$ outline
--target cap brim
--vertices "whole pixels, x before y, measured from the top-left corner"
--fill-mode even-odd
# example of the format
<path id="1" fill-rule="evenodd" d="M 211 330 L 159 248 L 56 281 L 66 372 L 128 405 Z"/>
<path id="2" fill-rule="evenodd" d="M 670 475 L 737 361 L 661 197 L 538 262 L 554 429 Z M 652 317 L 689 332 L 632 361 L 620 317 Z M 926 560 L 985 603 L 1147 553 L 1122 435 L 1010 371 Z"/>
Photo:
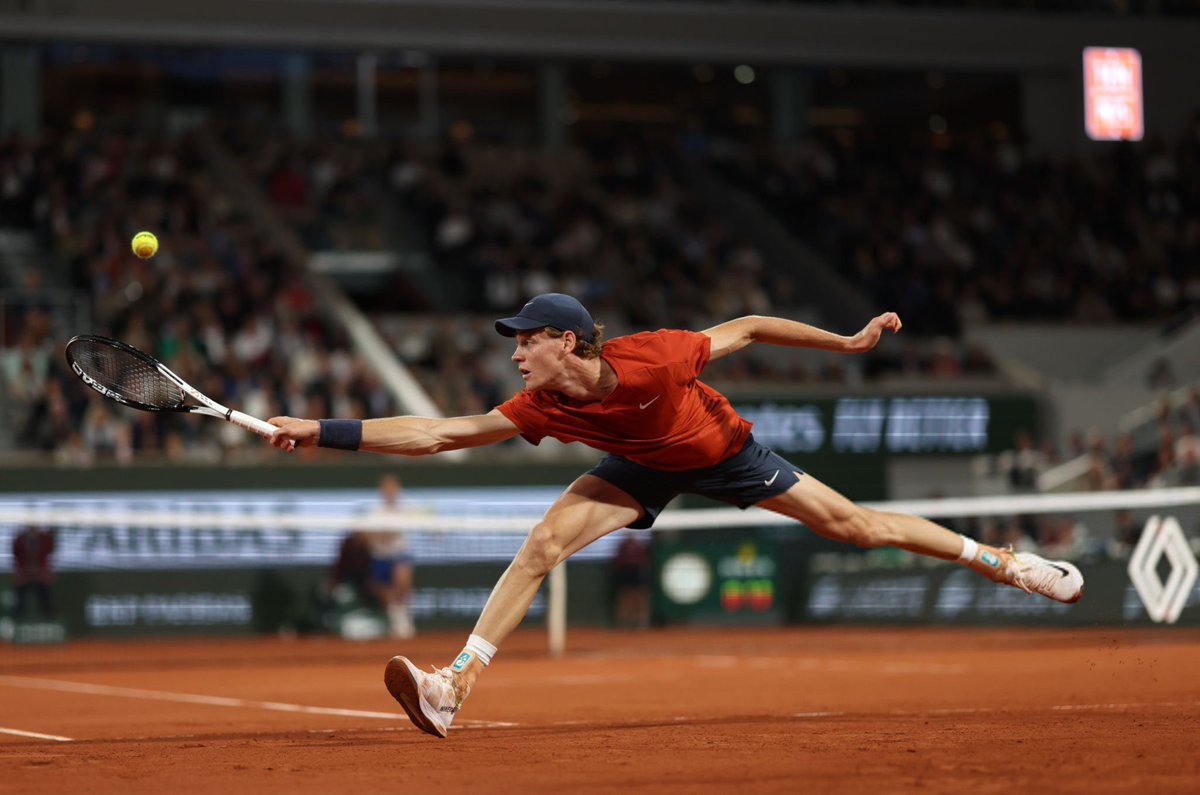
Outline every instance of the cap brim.
<path id="1" fill-rule="evenodd" d="M 519 316 L 497 320 L 495 324 L 496 331 L 504 336 L 513 337 L 519 332 L 530 331 L 538 329 L 545 328 L 547 324 L 545 322 Z"/>

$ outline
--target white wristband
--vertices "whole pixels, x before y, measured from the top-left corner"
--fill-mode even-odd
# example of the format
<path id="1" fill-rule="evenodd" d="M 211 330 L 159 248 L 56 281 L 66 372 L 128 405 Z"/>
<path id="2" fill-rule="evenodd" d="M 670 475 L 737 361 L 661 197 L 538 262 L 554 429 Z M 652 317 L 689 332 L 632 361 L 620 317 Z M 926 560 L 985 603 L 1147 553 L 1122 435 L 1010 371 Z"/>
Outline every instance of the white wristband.
<path id="1" fill-rule="evenodd" d="M 974 561 L 978 554 L 978 543 L 974 540 L 965 536 L 961 536 L 963 543 L 963 547 L 957 562 L 968 565 Z"/>

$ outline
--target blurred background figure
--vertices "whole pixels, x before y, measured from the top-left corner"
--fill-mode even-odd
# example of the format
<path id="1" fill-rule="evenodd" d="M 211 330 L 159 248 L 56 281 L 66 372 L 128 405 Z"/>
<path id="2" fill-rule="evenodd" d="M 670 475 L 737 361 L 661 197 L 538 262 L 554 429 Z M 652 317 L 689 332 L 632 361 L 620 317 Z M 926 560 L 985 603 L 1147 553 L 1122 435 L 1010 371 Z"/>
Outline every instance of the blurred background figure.
<path id="1" fill-rule="evenodd" d="M 383 608 L 380 592 L 374 580 L 370 542 L 366 534 L 357 530 L 346 535 L 339 548 L 338 557 L 330 571 L 326 586 L 327 597 L 338 605 L 355 604 L 374 609 Z"/>
<path id="2" fill-rule="evenodd" d="M 618 627 L 644 629 L 650 627 L 649 546 L 630 533 L 624 537 L 612 561 L 612 572 L 614 591 L 614 624 Z"/>
<path id="3" fill-rule="evenodd" d="M 15 618 L 20 620 L 28 617 L 31 592 L 36 599 L 38 611 L 36 617 L 44 620 L 52 618 L 53 610 L 50 587 L 53 579 L 50 560 L 55 548 L 55 534 L 40 527 L 30 525 L 25 527 L 13 538 L 12 549 L 15 571 Z"/>
<path id="4" fill-rule="evenodd" d="M 1021 430 L 1016 435 L 1014 449 L 1001 454 L 999 461 L 1001 471 L 1007 480 L 1011 492 L 1016 493 L 1032 493 L 1038 491 L 1038 477 L 1045 468 L 1045 457 L 1042 451 L 1034 446 L 1032 437 L 1027 431 Z"/>
<path id="5" fill-rule="evenodd" d="M 373 530 L 365 534 L 370 548 L 371 570 L 374 590 L 386 610 L 391 636 L 406 640 L 415 636 L 415 628 L 410 615 L 409 604 L 413 582 L 412 558 L 408 551 L 406 535 L 400 530 L 402 487 L 400 479 L 390 473 L 382 476 L 379 482 L 379 503 L 365 516 Z M 388 530 L 373 529 L 387 525 Z"/>
<path id="6" fill-rule="evenodd" d="M 1114 518 L 1114 535 L 1111 547 L 1111 557 L 1125 559 L 1129 557 L 1140 539 L 1143 528 L 1142 524 L 1136 521 L 1131 511 L 1122 509 L 1116 512 Z"/>

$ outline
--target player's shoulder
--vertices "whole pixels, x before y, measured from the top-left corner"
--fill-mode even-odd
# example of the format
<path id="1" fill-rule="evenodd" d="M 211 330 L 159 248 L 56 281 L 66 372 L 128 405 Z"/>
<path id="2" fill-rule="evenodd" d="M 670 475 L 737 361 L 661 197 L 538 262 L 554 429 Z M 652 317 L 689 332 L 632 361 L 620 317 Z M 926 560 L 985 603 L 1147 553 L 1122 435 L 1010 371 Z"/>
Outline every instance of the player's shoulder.
<path id="1" fill-rule="evenodd" d="M 634 350 L 664 346 L 677 345 L 683 342 L 689 341 L 701 335 L 697 332 L 675 329 L 659 329 L 652 331 L 644 331 L 612 339 L 605 343 L 606 351 L 611 345 L 614 350 Z"/>

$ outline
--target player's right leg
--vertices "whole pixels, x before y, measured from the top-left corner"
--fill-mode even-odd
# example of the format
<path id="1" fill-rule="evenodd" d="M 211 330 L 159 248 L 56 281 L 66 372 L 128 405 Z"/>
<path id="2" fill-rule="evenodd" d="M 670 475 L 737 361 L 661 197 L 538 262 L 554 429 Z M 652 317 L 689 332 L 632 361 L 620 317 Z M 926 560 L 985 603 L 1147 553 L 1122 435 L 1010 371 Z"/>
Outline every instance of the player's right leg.
<path id="1" fill-rule="evenodd" d="M 404 708 L 417 727 L 435 736 L 445 737 L 453 718 L 501 642 L 518 626 L 528 610 L 544 578 L 551 570 L 576 552 L 603 536 L 634 523 L 644 514 L 642 505 L 620 488 L 595 476 L 585 475 L 575 481 L 530 532 L 517 555 L 495 586 L 466 646 L 451 666 L 429 673 L 423 672 L 404 657 L 394 657 L 385 668 L 385 682 L 389 691 Z"/>

